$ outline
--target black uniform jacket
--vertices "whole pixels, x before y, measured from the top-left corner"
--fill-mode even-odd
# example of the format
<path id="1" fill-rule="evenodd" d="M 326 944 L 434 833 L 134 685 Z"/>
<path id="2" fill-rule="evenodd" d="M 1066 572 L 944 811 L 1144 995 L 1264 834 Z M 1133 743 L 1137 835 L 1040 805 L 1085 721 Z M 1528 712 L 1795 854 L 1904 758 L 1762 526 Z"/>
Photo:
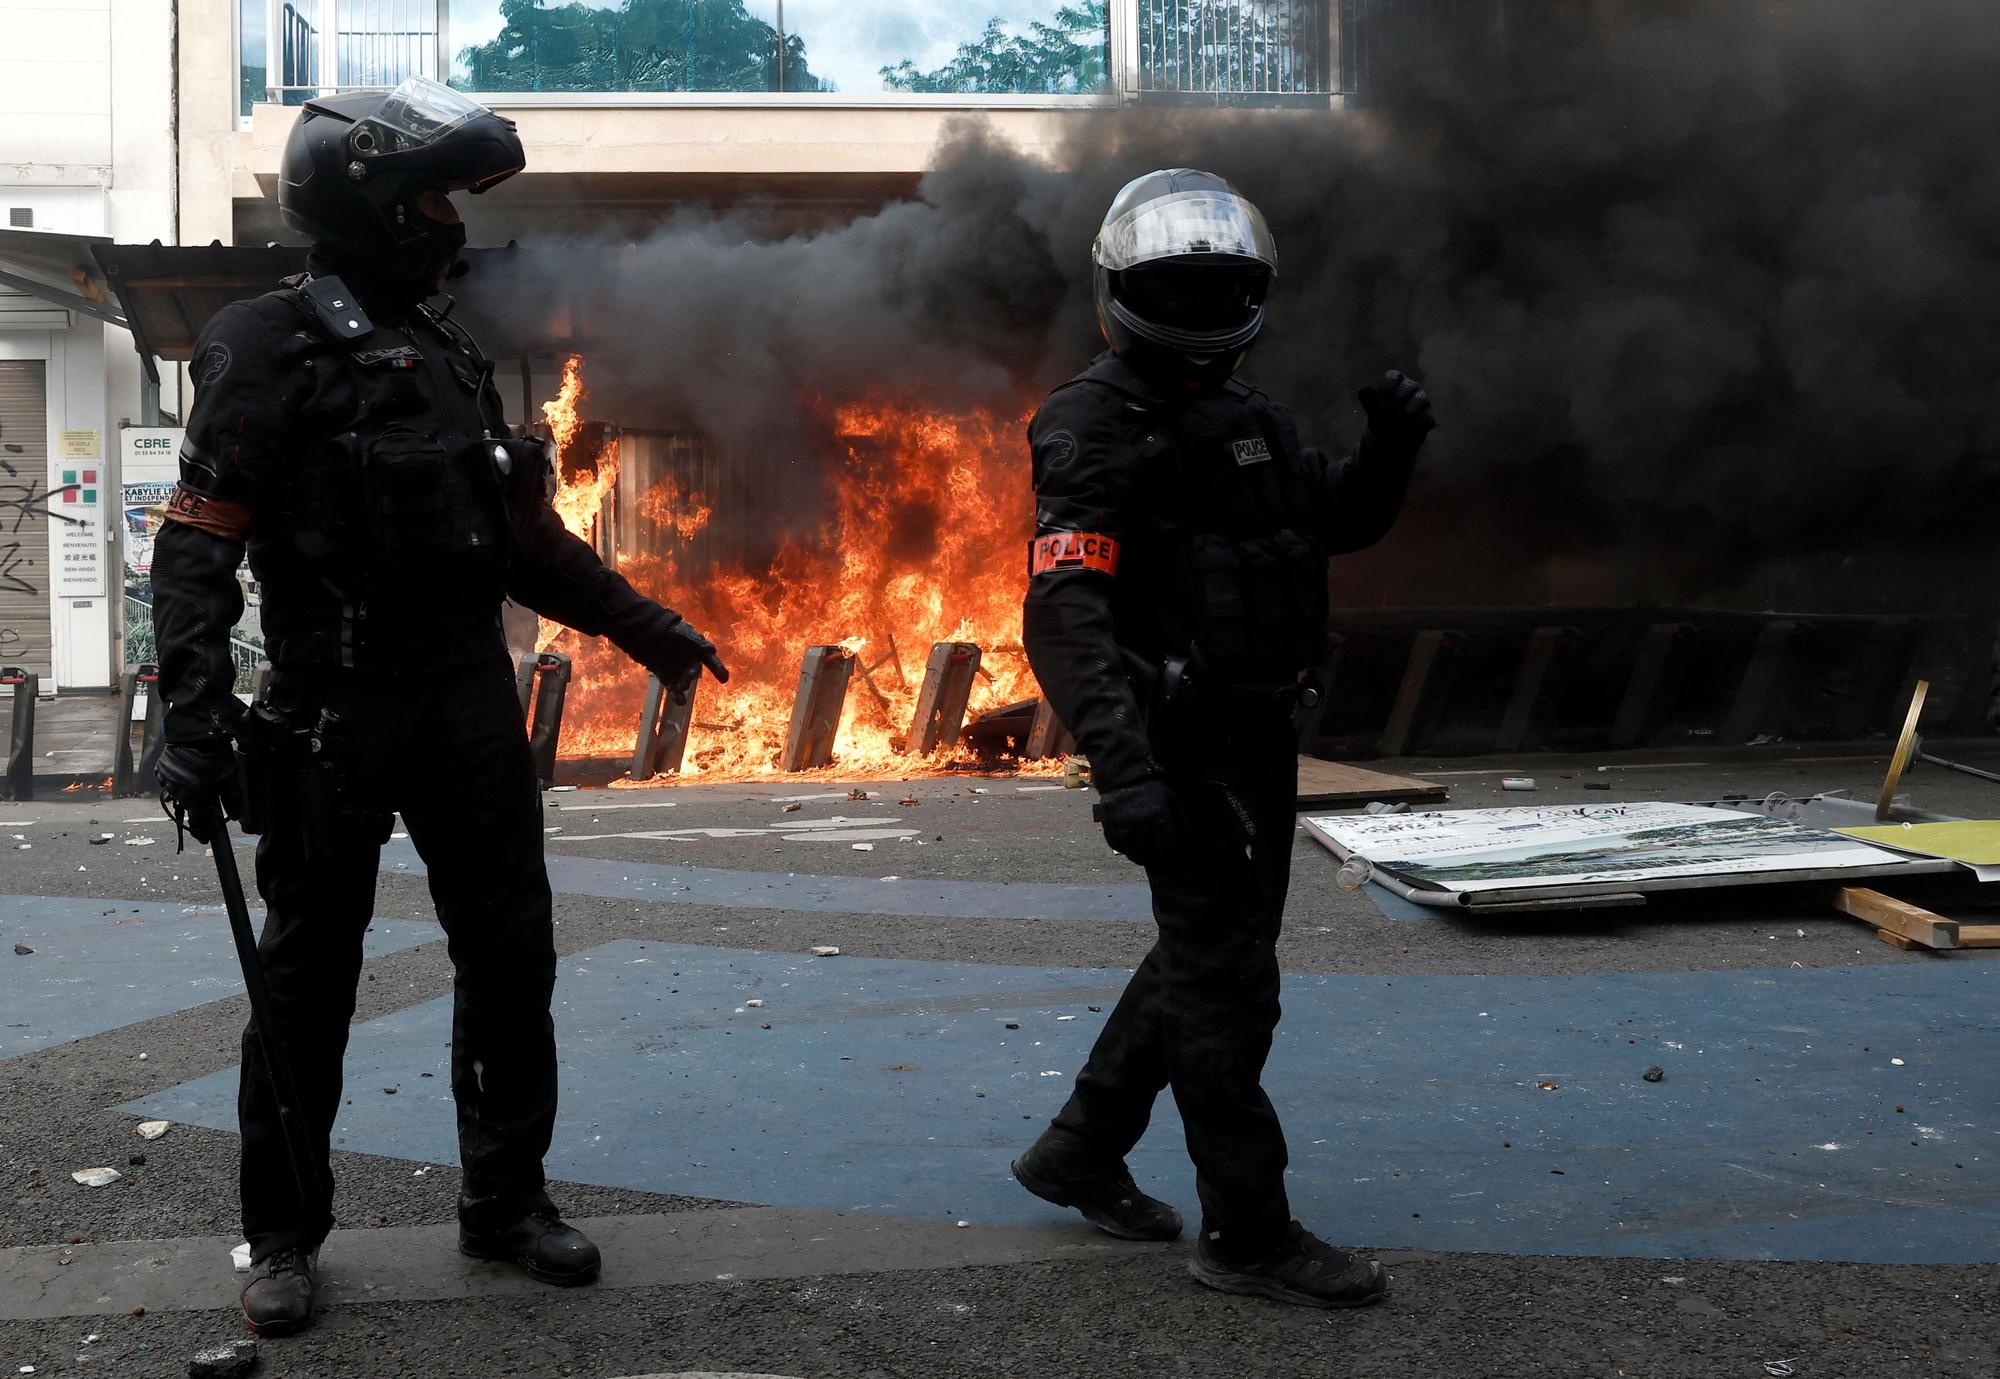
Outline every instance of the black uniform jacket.
<path id="1" fill-rule="evenodd" d="M 505 652 L 497 612 L 506 596 L 590 635 L 608 635 L 629 652 L 679 619 L 638 593 L 565 528 L 546 502 L 546 463 L 525 446 L 500 472 L 489 440 L 509 437 L 489 364 L 469 335 L 444 313 L 417 304 L 378 317 L 319 314 L 295 285 L 225 307 L 206 326 L 193 353 L 194 401 L 188 417 L 179 484 L 155 548 L 154 615 L 170 741 L 222 736 L 237 714 L 230 637 L 245 605 L 237 571 L 247 546 L 269 655 L 275 664 L 405 670 L 464 663 Z"/>
<path id="2" fill-rule="evenodd" d="M 1318 666 L 1310 647 L 1324 644 L 1327 556 L 1370 546 L 1387 532 L 1400 510 L 1415 459 L 1366 433 L 1355 456 L 1340 462 L 1300 445 L 1290 412 L 1240 381 L 1196 392 L 1168 390 L 1108 353 L 1047 398 L 1029 425 L 1037 519 L 1024 612 L 1025 647 L 1044 692 L 1089 759 L 1100 789 L 1130 784 L 1155 770 L 1133 671 L 1192 653 L 1221 681 L 1289 679 Z"/>

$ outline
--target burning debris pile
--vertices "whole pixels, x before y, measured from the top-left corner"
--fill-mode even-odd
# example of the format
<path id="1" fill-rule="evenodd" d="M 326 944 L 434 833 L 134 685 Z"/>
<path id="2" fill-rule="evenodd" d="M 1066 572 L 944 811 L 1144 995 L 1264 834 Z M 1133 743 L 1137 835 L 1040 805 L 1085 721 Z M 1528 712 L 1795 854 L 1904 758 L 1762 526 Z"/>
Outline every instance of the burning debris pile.
<path id="1" fill-rule="evenodd" d="M 840 451 L 824 466 L 800 466 L 826 487 L 824 515 L 815 526 L 759 537 L 753 512 L 723 523 L 711 497 L 670 472 L 635 492 L 623 491 L 636 475 L 621 453 L 628 438 L 583 419 L 583 362 L 572 356 L 557 397 L 543 405 L 544 422 L 559 451 L 557 510 L 568 528 L 614 563 L 639 590 L 680 611 L 718 641 L 733 673 L 727 686 L 704 680 L 692 706 L 679 778 L 740 779 L 838 764 L 843 774 L 942 771 L 966 755 L 956 731 L 939 731 L 962 701 L 967 719 L 1008 707 L 1029 720 L 1039 694 L 1021 646 L 1020 597 L 1031 500 L 1018 438 L 1024 416 L 940 415 L 889 402 L 835 408 L 826 421 Z M 574 666 L 562 731 L 562 757 L 630 758 L 646 703 L 647 676 L 611 644 L 544 621 L 539 648 L 569 656 Z M 816 693 L 819 705 L 833 704 L 838 721 L 794 731 L 795 710 Z M 934 646 L 943 648 L 929 698 L 953 702 L 922 702 Z"/>

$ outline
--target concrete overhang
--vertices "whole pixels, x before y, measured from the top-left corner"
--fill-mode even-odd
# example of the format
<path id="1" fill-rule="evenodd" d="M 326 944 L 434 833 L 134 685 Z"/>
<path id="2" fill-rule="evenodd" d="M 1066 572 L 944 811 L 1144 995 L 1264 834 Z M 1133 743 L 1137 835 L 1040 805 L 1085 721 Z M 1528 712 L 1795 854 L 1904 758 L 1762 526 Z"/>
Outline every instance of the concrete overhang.
<path id="1" fill-rule="evenodd" d="M 512 104 L 497 96 L 489 99 L 520 127 L 529 170 L 518 180 L 553 179 L 596 187 L 737 184 L 804 178 L 909 185 L 934 165 L 938 148 L 954 125 L 973 120 L 1027 155 L 1054 161 L 1081 121 L 1104 117 L 1110 106 L 1080 102 L 1061 107 L 1004 105 L 974 109 L 924 104 L 738 104 L 578 105 Z M 288 106 L 255 105 L 249 129 L 237 132 L 232 193 L 237 200 L 275 197 L 279 160 L 297 110 Z"/>

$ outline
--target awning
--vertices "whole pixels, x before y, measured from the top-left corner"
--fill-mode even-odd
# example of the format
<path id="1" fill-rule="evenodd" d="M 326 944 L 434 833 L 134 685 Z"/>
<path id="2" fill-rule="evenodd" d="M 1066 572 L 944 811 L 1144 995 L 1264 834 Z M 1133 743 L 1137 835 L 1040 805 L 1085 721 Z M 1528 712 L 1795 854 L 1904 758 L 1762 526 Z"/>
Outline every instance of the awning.
<path id="1" fill-rule="evenodd" d="M 94 250 L 111 245 L 109 238 L 44 230 L 0 229 L 0 285 L 32 296 L 53 305 L 115 325 L 127 325 L 94 258 Z"/>
<path id="2" fill-rule="evenodd" d="M 306 248 L 289 246 L 244 247 L 215 244 L 201 246 L 125 245 L 99 240 L 92 245 L 96 263 L 120 306 L 142 358 L 188 361 L 203 327 L 223 306 L 274 290 L 282 279 L 306 271 Z M 475 271 L 487 256 L 505 254 L 507 249 L 465 249 L 462 256 Z"/>

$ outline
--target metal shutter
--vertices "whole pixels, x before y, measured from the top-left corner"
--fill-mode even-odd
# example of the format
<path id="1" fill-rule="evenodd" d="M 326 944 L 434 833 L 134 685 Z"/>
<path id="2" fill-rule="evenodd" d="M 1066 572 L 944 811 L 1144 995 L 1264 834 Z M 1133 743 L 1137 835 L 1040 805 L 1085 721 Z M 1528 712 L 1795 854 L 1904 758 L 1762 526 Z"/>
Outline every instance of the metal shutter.
<path id="1" fill-rule="evenodd" d="M 22 666 L 38 674 L 45 683 L 53 679 L 47 479 L 48 475 L 45 361 L 0 361 L 0 665 Z"/>

